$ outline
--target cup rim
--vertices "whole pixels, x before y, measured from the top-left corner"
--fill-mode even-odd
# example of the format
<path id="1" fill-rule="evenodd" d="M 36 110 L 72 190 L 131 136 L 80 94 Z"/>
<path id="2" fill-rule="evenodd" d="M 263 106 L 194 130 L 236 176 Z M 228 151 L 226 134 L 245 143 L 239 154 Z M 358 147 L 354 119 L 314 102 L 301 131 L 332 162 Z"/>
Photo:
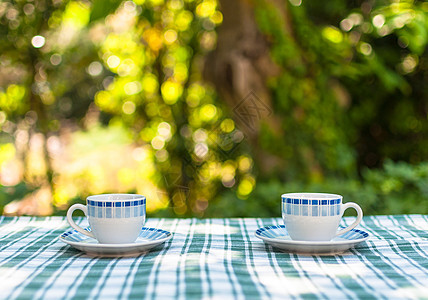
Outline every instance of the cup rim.
<path id="1" fill-rule="evenodd" d="M 322 193 L 314 193 L 298 192 L 296 193 L 286 193 L 281 195 L 281 199 L 287 198 L 298 199 L 319 200 L 328 200 L 343 199 L 343 196 L 338 194 Z"/>
<path id="2" fill-rule="evenodd" d="M 87 201 L 91 200 L 92 201 L 105 202 L 126 201 L 145 200 L 146 198 L 145 196 L 137 194 L 116 193 L 112 193 L 108 194 L 101 194 L 88 196 L 86 199 Z"/>

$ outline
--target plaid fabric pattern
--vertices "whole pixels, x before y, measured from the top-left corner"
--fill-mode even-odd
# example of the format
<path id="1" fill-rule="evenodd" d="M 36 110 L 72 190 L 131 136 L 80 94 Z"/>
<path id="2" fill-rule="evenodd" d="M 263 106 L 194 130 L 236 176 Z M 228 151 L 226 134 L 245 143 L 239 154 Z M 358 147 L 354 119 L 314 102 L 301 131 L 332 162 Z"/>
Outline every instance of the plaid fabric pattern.
<path id="1" fill-rule="evenodd" d="M 172 239 L 150 252 L 135 258 L 91 258 L 58 240 L 58 236 L 70 227 L 63 217 L 38 218 L 34 217 L 0 218 L 0 299 L 129 299 L 293 299 L 297 298 L 346 299 L 411 299 L 428 297 L 428 215 L 402 215 L 365 217 L 359 227 L 372 236 L 368 241 L 341 255 L 331 256 L 301 255 L 281 252 L 265 244 L 254 236 L 255 229 L 270 225 L 281 225 L 281 219 L 148 219 L 146 226 L 165 229 L 173 233 Z M 354 218 L 343 218 L 342 225 L 350 225 Z M 86 226 L 86 220 L 82 218 L 77 223 L 81 226 Z"/>

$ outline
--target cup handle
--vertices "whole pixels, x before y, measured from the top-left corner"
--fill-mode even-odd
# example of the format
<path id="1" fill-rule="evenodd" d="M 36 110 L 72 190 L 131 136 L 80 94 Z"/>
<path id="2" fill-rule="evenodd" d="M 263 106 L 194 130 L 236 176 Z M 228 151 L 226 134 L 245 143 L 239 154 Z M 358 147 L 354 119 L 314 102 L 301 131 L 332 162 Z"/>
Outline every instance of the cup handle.
<path id="1" fill-rule="evenodd" d="M 335 236 L 338 236 L 343 234 L 351 230 L 357 226 L 361 221 L 363 216 L 363 213 L 361 207 L 357 204 L 352 202 L 348 202 L 348 203 L 342 205 L 341 213 L 343 217 L 343 215 L 344 211 L 349 208 L 354 208 L 357 212 L 357 216 L 355 221 L 349 226 L 337 232 Z"/>
<path id="2" fill-rule="evenodd" d="M 85 205 L 79 204 L 74 204 L 68 209 L 67 214 L 67 220 L 71 226 L 72 227 L 79 232 L 87 236 L 95 239 L 95 237 L 93 233 L 83 229 L 83 228 L 77 225 L 72 218 L 72 215 L 74 211 L 79 209 L 83 211 L 86 217 L 87 217 L 87 208 Z"/>

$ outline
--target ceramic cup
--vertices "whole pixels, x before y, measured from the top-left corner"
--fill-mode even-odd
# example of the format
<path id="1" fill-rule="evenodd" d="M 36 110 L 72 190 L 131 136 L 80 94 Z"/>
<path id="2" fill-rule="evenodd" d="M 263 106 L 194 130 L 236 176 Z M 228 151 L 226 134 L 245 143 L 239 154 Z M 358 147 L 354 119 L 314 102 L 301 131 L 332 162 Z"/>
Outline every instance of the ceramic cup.
<path id="1" fill-rule="evenodd" d="M 99 243 L 108 244 L 132 243 L 137 239 L 145 222 L 146 212 L 146 197 L 134 194 L 103 194 L 101 195 L 95 195 L 87 197 L 87 205 L 75 204 L 70 207 L 67 212 L 67 220 L 74 229 L 87 236 L 97 239 Z M 78 209 L 82 210 L 88 219 L 91 230 L 90 232 L 80 227 L 73 221 L 72 216 L 73 212 Z"/>
<path id="2" fill-rule="evenodd" d="M 281 195 L 282 201 L 282 215 L 286 229 L 292 240 L 309 241 L 329 241 L 336 236 L 346 233 L 357 226 L 361 222 L 363 214 L 362 210 L 358 204 L 350 202 L 342 204 L 342 195 L 319 193 L 289 193 Z M 348 208 L 354 208 L 357 212 L 357 218 L 350 226 L 338 231 L 339 224 L 344 212 Z"/>

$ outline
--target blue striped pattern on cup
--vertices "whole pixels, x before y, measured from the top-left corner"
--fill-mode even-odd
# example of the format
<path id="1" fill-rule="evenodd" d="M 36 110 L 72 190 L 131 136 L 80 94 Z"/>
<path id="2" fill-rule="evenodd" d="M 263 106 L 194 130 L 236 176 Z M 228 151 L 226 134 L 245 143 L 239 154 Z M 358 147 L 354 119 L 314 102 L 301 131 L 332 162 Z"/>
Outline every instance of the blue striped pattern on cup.
<path id="1" fill-rule="evenodd" d="M 282 209 L 283 214 L 289 215 L 302 216 L 335 216 L 340 215 L 341 207 L 341 199 L 327 199 L 323 200 L 303 199 L 288 198 L 282 197 Z"/>
<path id="2" fill-rule="evenodd" d="M 121 218 L 140 217 L 145 215 L 146 203 L 146 198 L 137 200 L 116 201 L 101 201 L 87 200 L 88 216 L 92 217 L 101 218 Z"/>

